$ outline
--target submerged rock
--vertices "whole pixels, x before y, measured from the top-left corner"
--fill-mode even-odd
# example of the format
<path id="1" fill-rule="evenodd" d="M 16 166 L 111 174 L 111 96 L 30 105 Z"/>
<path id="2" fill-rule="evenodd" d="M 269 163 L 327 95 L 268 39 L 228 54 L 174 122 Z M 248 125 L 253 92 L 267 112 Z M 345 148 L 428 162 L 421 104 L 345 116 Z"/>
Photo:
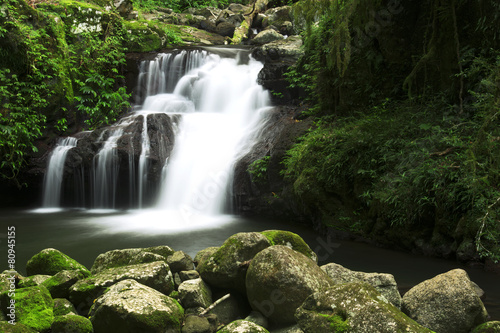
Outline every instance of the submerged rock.
<path id="1" fill-rule="evenodd" d="M 488 315 L 482 302 L 475 291 L 467 273 L 461 269 L 455 269 L 437 276 L 421 283 L 411 289 L 403 296 L 402 303 L 402 310 L 410 317 L 422 325 L 440 333 L 465 333 L 486 321 Z"/>
<path id="2" fill-rule="evenodd" d="M 315 293 L 306 299 L 302 305 L 298 308 L 295 316 L 300 327 L 306 333 L 353 332 L 371 332 L 384 333 L 407 332 L 417 333 L 422 332 L 432 332 L 416 323 L 391 304 L 370 285 L 364 282 L 355 282 L 335 286 L 323 291 Z"/>
<path id="3" fill-rule="evenodd" d="M 77 270 L 81 271 L 85 274 L 90 275 L 90 271 L 84 266 L 60 251 L 52 248 L 47 248 L 36 254 L 27 262 L 26 269 L 28 276 L 40 274 L 43 275 L 54 275 L 63 270 Z"/>
<path id="4" fill-rule="evenodd" d="M 330 287 L 333 283 L 326 273 L 318 267 L 316 263 L 304 255 L 285 246 L 277 245 L 268 248 L 257 254 L 250 264 L 246 278 L 247 295 L 251 306 L 254 310 L 259 311 L 276 324 L 291 324 L 295 322 L 294 315 L 296 310 L 308 296 L 318 291 Z"/>
<path id="5" fill-rule="evenodd" d="M 268 239 L 260 233 L 254 232 L 238 233 L 229 237 L 217 251 L 212 254 L 209 258 L 198 265 L 197 269 L 203 279 L 212 286 L 223 288 L 235 289 L 242 292 L 245 292 L 245 278 L 247 271 L 249 261 L 258 253 L 271 245 Z"/>
<path id="6" fill-rule="evenodd" d="M 352 271 L 338 264 L 332 263 L 321 266 L 321 267 L 336 284 L 355 282 L 359 282 L 363 281 L 373 286 L 383 296 L 397 308 L 401 308 L 401 296 L 399 292 L 397 284 L 392 274 L 380 273 L 369 273 Z"/>
<path id="7" fill-rule="evenodd" d="M 89 314 L 95 333 L 107 333 L 111 332 L 132 333 L 140 333 L 149 332 L 153 333 L 180 332 L 184 314 L 184 311 L 177 301 L 153 289 L 143 285 L 134 280 L 124 280 L 114 285 L 103 295 L 96 300 Z"/>

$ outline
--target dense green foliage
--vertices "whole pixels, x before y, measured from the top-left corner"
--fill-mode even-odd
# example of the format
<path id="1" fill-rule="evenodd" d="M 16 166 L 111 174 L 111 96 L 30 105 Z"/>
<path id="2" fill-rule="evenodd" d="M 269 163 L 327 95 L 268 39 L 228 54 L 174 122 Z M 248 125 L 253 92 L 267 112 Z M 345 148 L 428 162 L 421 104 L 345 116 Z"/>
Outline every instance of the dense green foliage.
<path id="1" fill-rule="evenodd" d="M 393 228 L 419 230 L 434 245 L 454 243 L 458 245 L 472 239 L 479 254 L 494 259 L 500 259 L 500 201 L 499 174 L 500 150 L 498 121 L 500 101 L 500 53 L 491 50 L 499 46 L 500 36 L 493 32 L 500 21 L 500 7 L 495 1 L 425 1 L 418 3 L 397 0 L 374 2 L 361 0 L 337 1 L 313 1 L 305 0 L 295 6 L 296 19 L 304 24 L 305 55 L 288 75 L 291 85 L 302 85 L 308 90 L 311 106 L 309 113 L 318 117 L 315 127 L 290 150 L 284 162 L 284 175 L 293 185 L 293 192 L 310 212 L 327 224 L 357 232 L 374 233 L 374 221 L 384 221 Z"/>
<path id="2" fill-rule="evenodd" d="M 246 1 L 242 0 L 231 1 L 227 0 L 165 0 L 136 0 L 135 3 L 138 7 L 144 10 L 150 10 L 158 8 L 169 8 L 177 12 L 182 12 L 189 8 L 198 8 L 211 7 L 222 8 L 226 7 L 231 3 L 246 3 Z"/>

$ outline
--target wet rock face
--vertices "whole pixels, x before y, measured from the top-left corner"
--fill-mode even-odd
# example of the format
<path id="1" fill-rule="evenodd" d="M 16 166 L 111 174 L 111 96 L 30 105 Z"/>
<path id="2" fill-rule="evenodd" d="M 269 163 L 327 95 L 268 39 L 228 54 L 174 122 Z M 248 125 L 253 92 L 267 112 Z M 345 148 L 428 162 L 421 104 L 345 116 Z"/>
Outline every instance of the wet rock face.
<path id="1" fill-rule="evenodd" d="M 475 327 L 485 322 L 488 316 L 485 307 L 476 292 L 466 272 L 460 269 L 455 269 L 425 281 L 412 288 L 403 296 L 402 305 L 402 311 L 410 317 L 422 325 L 440 333 L 464 333 L 469 332 Z"/>
<path id="2" fill-rule="evenodd" d="M 83 184 L 92 184 L 95 175 L 94 171 L 99 162 L 99 153 L 109 139 L 119 128 L 123 131 L 117 141 L 112 156 L 113 167 L 116 171 L 117 185 L 115 202 L 116 208 L 136 206 L 138 198 L 132 198 L 131 190 L 134 194 L 134 187 L 138 181 L 137 176 L 139 162 L 143 146 L 144 114 L 138 114 L 126 117 L 119 123 L 90 132 L 79 133 L 77 147 L 69 150 L 66 159 L 63 178 L 63 206 L 91 206 L 91 186 L 83 186 Z M 151 203 L 161 182 L 163 165 L 173 149 L 174 144 L 175 128 L 180 118 L 178 115 L 170 115 L 162 113 L 147 114 L 147 132 L 149 143 L 149 152 L 146 158 L 147 175 L 146 186 L 151 195 L 143 199 L 144 204 Z"/>

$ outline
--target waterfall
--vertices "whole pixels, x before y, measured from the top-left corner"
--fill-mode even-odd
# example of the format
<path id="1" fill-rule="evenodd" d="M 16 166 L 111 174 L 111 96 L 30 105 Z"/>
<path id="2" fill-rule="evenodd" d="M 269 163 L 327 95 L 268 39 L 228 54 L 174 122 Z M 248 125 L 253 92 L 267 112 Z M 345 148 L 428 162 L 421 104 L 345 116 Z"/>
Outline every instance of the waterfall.
<path id="1" fill-rule="evenodd" d="M 77 146 L 77 139 L 72 137 L 60 139 L 57 145 L 51 154 L 44 179 L 43 188 L 43 202 L 42 204 L 43 208 L 56 208 L 60 207 L 60 199 L 64 167 L 68 151 Z"/>
<path id="2" fill-rule="evenodd" d="M 183 113 L 175 145 L 169 163 L 165 165 L 164 180 L 158 203 L 158 209 L 179 210 L 182 216 L 187 219 L 197 214 L 214 215 L 222 213 L 231 194 L 229 185 L 233 175 L 233 165 L 244 148 L 251 146 L 252 135 L 257 131 L 264 119 L 263 115 L 269 104 L 268 92 L 258 85 L 256 79 L 263 64 L 251 59 L 248 64 L 238 65 L 238 57 L 228 58 L 212 55 L 204 65 L 187 73 L 178 83 L 171 98 L 176 99 L 183 97 L 194 104 L 194 112 Z"/>
<path id="3" fill-rule="evenodd" d="M 257 84 L 257 75 L 264 65 L 251 58 L 249 50 L 227 49 L 208 49 L 204 50 L 186 50 L 157 55 L 154 60 L 144 61 L 140 64 L 136 100 L 139 106 L 132 112 L 113 125 L 97 130 L 85 136 L 86 144 L 82 144 L 82 158 L 79 165 L 66 177 L 74 177 L 73 184 L 88 183 L 74 186 L 74 197 L 83 198 L 94 209 L 151 208 L 157 212 L 175 212 L 187 220 L 195 216 L 216 216 L 225 212 L 231 197 L 231 184 L 235 162 L 250 149 L 265 119 L 269 104 L 268 92 Z M 60 190 L 64 161 L 63 155 L 56 162 L 55 157 L 60 155 L 58 146 L 49 164 L 58 163 L 60 171 L 58 175 Z M 45 192 L 44 205 L 59 206 L 59 192 L 54 200 Z M 93 151 L 93 158 L 88 158 L 89 149 Z"/>

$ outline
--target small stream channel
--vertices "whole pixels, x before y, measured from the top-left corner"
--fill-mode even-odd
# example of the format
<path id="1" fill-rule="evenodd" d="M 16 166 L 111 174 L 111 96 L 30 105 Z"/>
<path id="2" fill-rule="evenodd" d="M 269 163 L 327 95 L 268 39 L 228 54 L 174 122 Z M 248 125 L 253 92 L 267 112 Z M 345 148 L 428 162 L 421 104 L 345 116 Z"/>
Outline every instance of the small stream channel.
<path id="1" fill-rule="evenodd" d="M 346 241 L 330 241 L 303 225 L 286 224 L 267 220 L 251 220 L 229 215 L 222 215 L 210 218 L 201 218 L 188 224 L 181 222 L 174 216 L 169 216 L 160 211 L 132 211 L 126 212 L 81 210 L 83 211 L 64 211 L 49 213 L 42 213 L 34 211 L 2 211 L 0 218 L 0 253 L 7 253 L 6 235 L 8 226 L 16 226 L 16 269 L 24 274 L 27 260 L 42 249 L 51 247 L 60 250 L 89 268 L 100 253 L 115 249 L 167 245 L 176 250 L 181 250 L 193 257 L 198 251 L 210 246 L 219 246 L 230 236 L 238 232 L 261 231 L 271 229 L 289 230 L 300 235 L 318 255 L 322 263 L 335 262 L 353 270 L 372 272 L 390 273 L 394 275 L 402 294 L 418 283 L 455 268 L 462 268 L 466 270 L 473 281 L 477 283 L 486 293 L 485 305 L 492 320 L 500 320 L 500 277 L 477 268 L 466 267 L 451 261 L 408 254 L 374 247 L 370 245 Z M 7 269 L 6 254 L 0 264 L 0 271 Z"/>

